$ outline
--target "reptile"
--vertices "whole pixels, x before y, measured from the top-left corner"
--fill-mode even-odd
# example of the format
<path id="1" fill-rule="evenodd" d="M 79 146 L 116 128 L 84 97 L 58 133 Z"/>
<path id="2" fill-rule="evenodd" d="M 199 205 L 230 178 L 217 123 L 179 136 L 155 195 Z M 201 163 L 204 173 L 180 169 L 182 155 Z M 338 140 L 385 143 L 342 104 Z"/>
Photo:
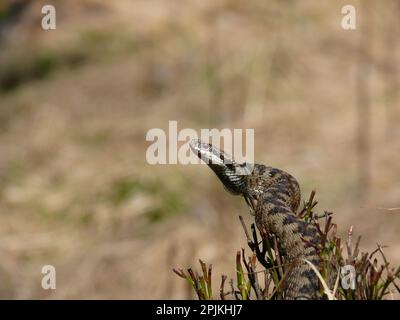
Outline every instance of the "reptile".
<path id="1" fill-rule="evenodd" d="M 295 215 L 299 207 L 301 198 L 299 183 L 293 176 L 283 170 L 259 164 L 236 163 L 230 155 L 212 145 L 193 138 L 190 143 L 190 147 L 195 154 L 208 165 L 217 176 L 224 186 L 231 194 L 243 196 L 255 217 L 255 223 L 262 238 L 265 239 L 273 235 L 278 239 L 279 251 L 283 252 L 285 260 L 290 266 L 287 270 L 283 283 L 279 286 L 282 293 L 283 299 L 296 300 L 320 299 L 318 276 L 305 259 L 318 267 L 320 260 L 316 247 L 320 240 L 316 227 Z"/>

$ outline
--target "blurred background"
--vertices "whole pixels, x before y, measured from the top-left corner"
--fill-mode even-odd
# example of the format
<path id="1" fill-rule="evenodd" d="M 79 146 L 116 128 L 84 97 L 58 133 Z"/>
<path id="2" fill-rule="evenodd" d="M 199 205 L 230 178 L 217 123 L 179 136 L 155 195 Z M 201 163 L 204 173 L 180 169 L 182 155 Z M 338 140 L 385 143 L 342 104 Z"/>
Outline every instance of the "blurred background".
<path id="1" fill-rule="evenodd" d="M 168 131 L 168 120 L 178 120 L 178 128 L 255 128 L 255 161 L 287 170 L 299 180 L 304 200 L 316 188 L 318 202 L 317 211 L 334 211 L 340 235 L 345 236 L 352 224 L 355 236 L 362 234 L 361 251 L 372 250 L 377 243 L 389 246 L 384 250 L 394 267 L 400 260 L 400 173 L 400 122 L 399 77 L 400 2 L 396 0 L 372 1 L 216 0 L 58 1 L 0 0 L 0 298 L 116 299 L 193 298 L 192 290 L 171 271 L 173 267 L 198 267 L 198 258 L 213 264 L 214 282 L 218 286 L 221 273 L 233 277 L 236 251 L 248 247 L 238 219 L 239 213 L 252 222 L 243 200 L 229 195 L 206 167 L 191 165 L 149 165 L 146 161 L 146 132 L 154 127 Z M 345 31 L 341 26 L 342 5 L 353 4 L 357 11 L 357 29 Z M 43 290 L 41 268 L 49 263 L 57 269 L 57 290 Z M 43 31 L 41 9 L 47 3 L 56 7 L 56 30 Z"/>

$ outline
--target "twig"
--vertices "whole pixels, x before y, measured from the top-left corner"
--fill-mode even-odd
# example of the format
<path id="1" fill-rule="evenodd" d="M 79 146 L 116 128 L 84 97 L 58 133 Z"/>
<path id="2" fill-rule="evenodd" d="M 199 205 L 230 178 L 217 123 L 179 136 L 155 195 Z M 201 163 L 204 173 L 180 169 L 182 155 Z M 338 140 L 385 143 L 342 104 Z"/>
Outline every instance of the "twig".
<path id="1" fill-rule="evenodd" d="M 229 293 L 225 293 L 224 291 L 224 287 L 227 277 L 226 275 L 222 275 L 221 278 L 220 292 L 220 296 L 221 300 L 225 300 L 225 296 Z"/>

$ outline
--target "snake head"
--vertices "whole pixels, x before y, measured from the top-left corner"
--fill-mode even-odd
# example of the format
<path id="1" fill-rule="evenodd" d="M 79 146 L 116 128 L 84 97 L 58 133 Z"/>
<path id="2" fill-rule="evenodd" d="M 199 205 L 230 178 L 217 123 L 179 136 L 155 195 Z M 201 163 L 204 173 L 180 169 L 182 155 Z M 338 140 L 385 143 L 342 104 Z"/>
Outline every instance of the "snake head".
<path id="1" fill-rule="evenodd" d="M 246 189 L 246 178 L 252 171 L 252 165 L 245 163 L 239 164 L 234 161 L 233 157 L 210 144 L 202 142 L 201 140 L 193 139 L 190 143 L 190 147 L 195 154 L 212 169 L 229 192 L 235 195 L 239 195 L 244 193 Z"/>

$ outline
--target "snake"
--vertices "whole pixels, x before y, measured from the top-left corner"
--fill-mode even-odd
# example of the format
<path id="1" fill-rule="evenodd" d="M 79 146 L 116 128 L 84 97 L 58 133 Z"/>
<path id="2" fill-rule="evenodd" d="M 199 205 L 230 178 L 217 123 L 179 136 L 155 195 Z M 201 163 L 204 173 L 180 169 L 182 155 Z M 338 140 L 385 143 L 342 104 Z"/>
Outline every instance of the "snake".
<path id="1" fill-rule="evenodd" d="M 311 265 L 307 261 L 317 268 L 322 261 L 316 249 L 321 238 L 315 226 L 296 215 L 301 201 L 301 193 L 298 181 L 290 174 L 282 170 L 261 164 L 237 163 L 232 156 L 210 144 L 197 139 L 192 139 L 189 144 L 191 149 L 216 175 L 229 193 L 243 197 L 253 213 L 256 226 L 262 238 L 266 239 L 272 235 L 277 238 L 279 251 L 283 253 L 285 260 L 290 267 L 285 269 L 284 282 L 278 286 L 284 300 L 310 300 L 321 299 L 318 276 Z"/>

